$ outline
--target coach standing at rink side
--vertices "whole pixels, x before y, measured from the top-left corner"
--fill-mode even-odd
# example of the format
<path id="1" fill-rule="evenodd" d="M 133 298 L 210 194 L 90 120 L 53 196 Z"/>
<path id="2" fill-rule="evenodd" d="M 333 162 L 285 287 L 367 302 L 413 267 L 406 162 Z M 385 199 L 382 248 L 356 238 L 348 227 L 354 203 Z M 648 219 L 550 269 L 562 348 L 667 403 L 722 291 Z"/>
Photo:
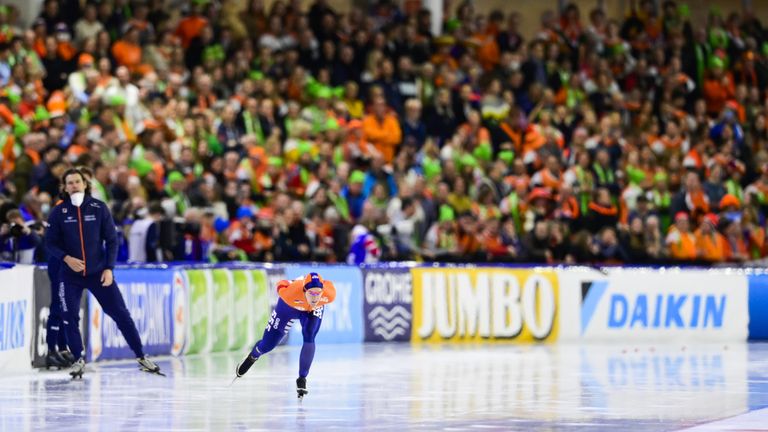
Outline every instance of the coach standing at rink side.
<path id="1" fill-rule="evenodd" d="M 74 377 L 82 376 L 85 364 L 82 339 L 79 329 L 79 305 L 84 289 L 89 289 L 107 315 L 113 319 L 136 356 L 141 368 L 149 372 L 159 372 L 159 367 L 145 357 L 138 332 L 113 277 L 117 248 L 116 228 L 111 214 L 106 204 L 90 196 L 90 187 L 81 171 L 70 168 L 63 176 L 64 190 L 62 203 L 54 208 L 49 217 L 49 227 L 46 237 L 46 245 L 51 256 L 63 262 L 59 277 L 64 289 L 59 291 L 59 300 L 62 306 L 64 327 L 70 349 L 76 360 L 69 373 Z"/>

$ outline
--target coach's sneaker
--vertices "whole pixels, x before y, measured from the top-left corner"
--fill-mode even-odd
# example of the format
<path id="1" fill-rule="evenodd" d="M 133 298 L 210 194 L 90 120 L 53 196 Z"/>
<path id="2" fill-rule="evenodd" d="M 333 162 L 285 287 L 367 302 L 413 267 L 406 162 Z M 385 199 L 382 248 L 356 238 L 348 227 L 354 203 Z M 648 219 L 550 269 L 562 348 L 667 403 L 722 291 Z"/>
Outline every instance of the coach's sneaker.
<path id="1" fill-rule="evenodd" d="M 246 374 L 251 367 L 258 359 L 258 357 L 253 357 L 250 353 L 236 368 L 236 377 L 239 378 Z"/>
<path id="2" fill-rule="evenodd" d="M 299 377 L 296 381 L 297 390 L 298 396 L 299 399 L 303 399 L 303 398 L 308 392 L 306 384 L 306 378 L 304 377 Z"/>
<path id="3" fill-rule="evenodd" d="M 69 372 L 73 379 L 80 378 L 82 379 L 83 374 L 85 366 L 85 362 L 83 358 L 81 358 L 76 361 L 75 362 L 70 369 Z"/>

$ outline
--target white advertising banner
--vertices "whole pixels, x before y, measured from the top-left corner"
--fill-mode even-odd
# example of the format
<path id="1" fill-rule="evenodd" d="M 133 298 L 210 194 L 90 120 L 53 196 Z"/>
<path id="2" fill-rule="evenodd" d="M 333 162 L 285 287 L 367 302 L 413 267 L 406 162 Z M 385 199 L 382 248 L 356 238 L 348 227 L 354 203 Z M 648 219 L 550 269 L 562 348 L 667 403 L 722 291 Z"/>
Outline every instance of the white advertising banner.
<path id="1" fill-rule="evenodd" d="M 0 271 L 0 276 L 4 281 L 3 287 L 0 291 L 0 372 L 31 370 L 31 349 L 33 322 L 33 280 L 34 270 L 33 266 L 18 265 L 10 269 Z"/>
<path id="2" fill-rule="evenodd" d="M 666 341 L 745 341 L 748 333 L 748 302 L 747 279 L 742 275 L 716 270 L 610 269 L 604 272 L 563 270 L 561 274 L 563 319 L 565 332 L 561 335 L 564 339 L 580 338 L 590 340 L 635 341 L 661 342 Z"/>

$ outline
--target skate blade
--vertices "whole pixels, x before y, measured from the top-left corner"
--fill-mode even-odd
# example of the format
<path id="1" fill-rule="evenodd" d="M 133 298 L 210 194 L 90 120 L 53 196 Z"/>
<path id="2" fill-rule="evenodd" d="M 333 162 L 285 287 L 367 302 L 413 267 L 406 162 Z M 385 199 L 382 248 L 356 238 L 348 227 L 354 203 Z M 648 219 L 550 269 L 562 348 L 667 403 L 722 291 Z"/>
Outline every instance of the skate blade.
<path id="1" fill-rule="evenodd" d="M 140 370 L 147 373 L 159 375 L 165 377 L 167 376 L 159 370 L 152 370 L 144 368 L 140 368 Z"/>

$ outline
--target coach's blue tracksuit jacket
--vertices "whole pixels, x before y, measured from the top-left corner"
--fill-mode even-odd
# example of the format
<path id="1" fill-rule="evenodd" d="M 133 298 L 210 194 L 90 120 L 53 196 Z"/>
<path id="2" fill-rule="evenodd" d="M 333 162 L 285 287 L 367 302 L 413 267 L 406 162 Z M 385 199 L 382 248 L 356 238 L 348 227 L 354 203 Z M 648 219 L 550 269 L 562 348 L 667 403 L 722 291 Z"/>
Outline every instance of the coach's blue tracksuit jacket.
<path id="1" fill-rule="evenodd" d="M 85 271 L 81 273 L 76 273 L 66 264 L 61 265 L 61 277 L 68 278 L 100 274 L 106 269 L 114 269 L 117 252 L 117 241 L 116 228 L 110 212 L 106 204 L 87 195 L 79 208 L 73 205 L 69 199 L 65 199 L 61 204 L 53 208 L 49 217 L 49 228 L 46 234 L 46 242 L 50 256 L 60 260 L 68 255 L 85 261 Z"/>

